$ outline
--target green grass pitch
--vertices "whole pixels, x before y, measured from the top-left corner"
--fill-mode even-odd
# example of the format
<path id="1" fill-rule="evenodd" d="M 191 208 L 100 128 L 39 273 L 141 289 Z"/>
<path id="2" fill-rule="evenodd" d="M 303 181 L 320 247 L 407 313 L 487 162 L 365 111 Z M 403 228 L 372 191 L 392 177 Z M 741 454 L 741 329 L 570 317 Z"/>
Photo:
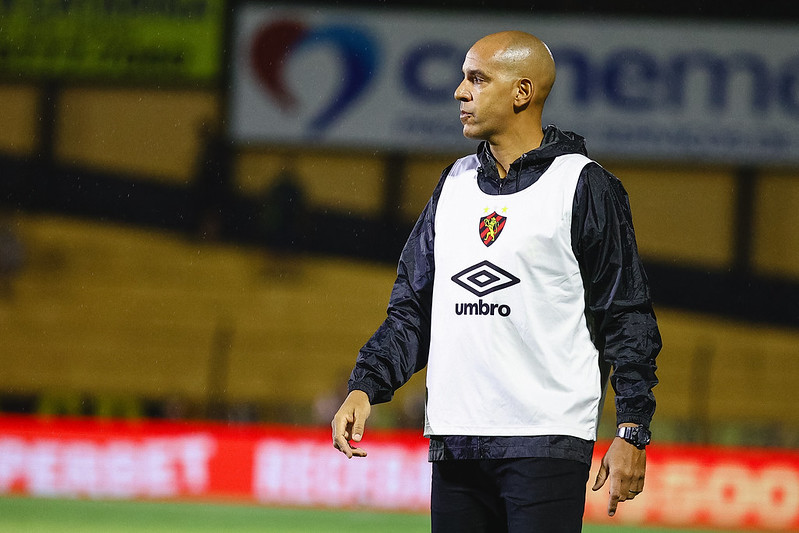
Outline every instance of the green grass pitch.
<path id="1" fill-rule="evenodd" d="M 429 531 L 429 520 L 427 515 L 305 509 L 287 509 L 256 506 L 189 503 L 177 503 L 40 499 L 8 497 L 0 499 L 0 533 L 197 533 L 225 531 L 231 533 L 322 533 L 356 531 L 366 533 L 420 533 Z M 709 533 L 705 531 L 683 529 L 679 530 L 633 528 L 585 525 L 583 533 Z"/>

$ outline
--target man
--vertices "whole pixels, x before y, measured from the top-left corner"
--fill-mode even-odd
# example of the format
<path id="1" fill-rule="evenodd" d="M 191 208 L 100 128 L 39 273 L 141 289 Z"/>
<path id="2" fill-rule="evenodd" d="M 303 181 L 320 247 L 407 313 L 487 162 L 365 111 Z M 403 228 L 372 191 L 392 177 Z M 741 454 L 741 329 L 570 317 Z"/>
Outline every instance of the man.
<path id="1" fill-rule="evenodd" d="M 426 434 L 430 439 L 430 459 L 433 463 L 431 518 L 433 532 L 507 531 L 580 532 L 586 485 L 605 385 L 612 365 L 619 432 L 604 457 L 593 490 L 609 485 L 608 514 L 613 516 L 619 503 L 633 498 L 643 490 L 648 426 L 654 411 L 655 359 L 661 345 L 645 275 L 638 256 L 627 196 L 620 182 L 585 155 L 583 138 L 550 126 L 542 130 L 541 111 L 556 77 L 551 51 L 537 37 L 521 32 L 504 32 L 483 37 L 468 51 L 463 66 L 464 79 L 456 90 L 464 136 L 482 141 L 476 155 L 461 158 L 445 171 L 403 250 L 386 320 L 361 350 L 349 382 L 350 393 L 333 419 L 333 445 L 348 457 L 365 457 L 366 451 L 358 447 L 372 404 L 390 400 L 394 391 L 427 364 Z"/>

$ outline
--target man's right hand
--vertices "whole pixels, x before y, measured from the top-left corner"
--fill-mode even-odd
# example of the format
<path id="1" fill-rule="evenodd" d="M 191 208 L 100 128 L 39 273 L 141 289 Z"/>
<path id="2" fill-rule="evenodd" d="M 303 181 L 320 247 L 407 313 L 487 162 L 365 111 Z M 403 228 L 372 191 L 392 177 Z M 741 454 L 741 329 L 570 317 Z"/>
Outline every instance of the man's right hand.
<path id="1" fill-rule="evenodd" d="M 332 421 L 333 437 L 333 446 L 349 458 L 355 457 L 364 457 L 368 454 L 361 448 L 353 447 L 349 441 L 360 442 L 363 436 L 365 423 L 370 414 L 371 408 L 369 398 L 365 392 L 358 390 L 353 390 L 349 394 L 335 415 Z"/>

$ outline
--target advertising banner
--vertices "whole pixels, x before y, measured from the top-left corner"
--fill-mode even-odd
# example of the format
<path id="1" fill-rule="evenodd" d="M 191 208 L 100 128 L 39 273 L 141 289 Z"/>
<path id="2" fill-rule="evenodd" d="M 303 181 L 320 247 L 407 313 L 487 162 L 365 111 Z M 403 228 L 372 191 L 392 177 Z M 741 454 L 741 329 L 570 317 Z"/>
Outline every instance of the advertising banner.
<path id="1" fill-rule="evenodd" d="M 221 72 L 221 52 L 223 44 L 224 0 L 2 0 L 0 7 L 0 79 L 19 81 L 47 79 L 87 80 L 105 82 L 123 81 L 129 82 L 213 83 Z"/>
<path id="2" fill-rule="evenodd" d="M 591 156 L 688 160 L 707 162 L 783 164 L 799 162 L 799 33 L 793 27 L 662 20 L 574 18 L 535 15 L 493 16 L 436 12 L 293 7 L 243 3 L 235 9 L 234 24 L 230 129 L 239 143 L 305 144 L 432 152 L 473 150 L 474 142 L 463 139 L 454 92 L 462 77 L 461 66 L 467 49 L 484 34 L 509 29 L 528 31 L 542 38 L 551 48 L 558 70 L 558 78 L 545 110 L 544 121 L 586 136 Z"/>
<path id="3" fill-rule="evenodd" d="M 358 508 L 427 513 L 429 509 L 431 465 L 427 462 L 427 441 L 416 431 L 368 431 L 363 446 L 370 455 L 349 460 L 332 447 L 329 428 L 313 428 L 154 421 L 125 422 L 87 419 L 46 419 L 0 416 L 0 493 L 45 497 L 107 499 L 184 499 L 228 502 L 234 500 L 272 506 Z M 656 444 L 648 448 L 645 492 L 634 500 L 622 503 L 614 518 L 607 518 L 607 486 L 596 493 L 588 490 L 585 518 L 586 522 L 758 529 L 781 531 L 799 530 L 799 451 L 702 447 Z M 589 486 L 593 484 L 607 441 L 596 445 Z"/>

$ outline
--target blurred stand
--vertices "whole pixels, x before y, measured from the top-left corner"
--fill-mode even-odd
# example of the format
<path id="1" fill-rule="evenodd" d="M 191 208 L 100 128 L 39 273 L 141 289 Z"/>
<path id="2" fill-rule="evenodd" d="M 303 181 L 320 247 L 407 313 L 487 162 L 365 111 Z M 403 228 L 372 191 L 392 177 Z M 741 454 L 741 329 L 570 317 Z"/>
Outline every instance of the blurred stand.
<path id="1" fill-rule="evenodd" d="M 193 223 L 197 237 L 204 240 L 217 241 L 221 239 L 225 229 L 227 211 L 231 203 L 231 191 L 230 184 L 232 165 L 232 148 L 221 127 L 217 122 L 210 119 L 202 122 L 199 133 L 200 139 L 200 146 L 193 185 L 194 206 Z"/>
<path id="2" fill-rule="evenodd" d="M 10 210 L 0 208 L 0 301 L 13 301 L 15 293 L 14 283 L 25 263 L 25 248 L 18 230 L 15 218 Z"/>
<path id="3" fill-rule="evenodd" d="M 265 188 L 260 196 L 256 227 L 266 247 L 264 274 L 265 279 L 280 278 L 297 278 L 300 274 L 297 269 L 297 259 L 306 247 L 309 228 L 306 194 L 293 167 L 293 161 L 287 158 L 281 170 L 271 183 Z"/>

